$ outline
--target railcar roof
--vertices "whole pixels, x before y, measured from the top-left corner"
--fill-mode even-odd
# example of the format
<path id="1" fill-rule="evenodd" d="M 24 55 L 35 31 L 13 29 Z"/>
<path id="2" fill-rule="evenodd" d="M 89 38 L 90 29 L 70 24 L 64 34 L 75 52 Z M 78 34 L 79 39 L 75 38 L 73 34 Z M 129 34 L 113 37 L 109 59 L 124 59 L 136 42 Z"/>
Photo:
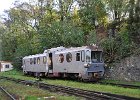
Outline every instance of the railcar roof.
<path id="1" fill-rule="evenodd" d="M 81 47 L 73 47 L 65 49 L 66 50 L 56 52 L 56 54 L 64 53 L 71 52 L 79 51 L 89 49 L 93 51 L 103 51 L 103 50 L 99 48 L 96 50 L 97 49 L 93 46 L 83 46 Z"/>
<path id="2" fill-rule="evenodd" d="M 66 48 L 62 46 L 58 47 L 45 50 L 44 53 L 52 52 L 61 51 L 65 50 Z"/>
<path id="3" fill-rule="evenodd" d="M 13 62 L 7 61 L 0 61 L 0 63 L 11 63 Z"/>
<path id="4" fill-rule="evenodd" d="M 93 45 L 92 46 L 88 46 L 76 47 L 66 48 L 61 46 L 59 47 L 53 48 L 46 50 L 45 50 L 43 54 L 39 54 L 26 56 L 22 59 L 26 59 L 36 57 L 42 56 L 46 55 L 47 51 L 51 52 L 55 52 L 55 54 L 65 53 L 69 52 L 73 52 L 78 51 L 89 49 L 93 51 L 104 51 L 100 48 L 97 47 L 99 46 Z"/>
<path id="5" fill-rule="evenodd" d="M 55 54 L 65 53 L 70 52 L 78 51 L 86 49 L 87 48 L 81 47 L 70 47 L 72 48 L 68 48 L 62 51 L 57 51 Z"/>
<path id="6" fill-rule="evenodd" d="M 26 56 L 22 59 L 32 58 L 36 57 L 45 56 L 47 54 L 45 53 L 41 54 L 39 54 Z"/>

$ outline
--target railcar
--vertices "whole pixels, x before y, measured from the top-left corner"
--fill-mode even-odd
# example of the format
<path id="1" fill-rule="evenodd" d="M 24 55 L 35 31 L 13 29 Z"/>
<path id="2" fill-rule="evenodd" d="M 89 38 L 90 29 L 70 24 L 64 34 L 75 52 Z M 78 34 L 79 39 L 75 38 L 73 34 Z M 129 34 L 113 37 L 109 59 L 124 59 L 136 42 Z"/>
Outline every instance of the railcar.
<path id="1" fill-rule="evenodd" d="M 68 48 L 62 47 L 52 48 L 44 51 L 44 53 L 35 55 L 27 56 L 23 58 L 23 71 L 25 74 L 29 74 L 31 73 L 35 75 L 37 73 L 41 73 L 41 75 L 44 75 L 48 77 L 67 77 L 79 79 L 84 80 L 95 80 L 100 79 L 103 77 L 104 73 L 104 63 L 102 55 L 103 51 L 102 49 L 98 48 L 98 46 L 94 45 L 90 46 L 74 47 Z"/>
<path id="2" fill-rule="evenodd" d="M 23 65 L 22 66 L 24 74 L 27 74 L 34 75 L 38 72 L 39 74 L 39 72 L 43 73 L 47 73 L 48 69 L 47 65 L 48 67 L 47 62 L 47 54 L 43 53 L 44 54 L 39 54 L 27 56 L 23 58 Z"/>

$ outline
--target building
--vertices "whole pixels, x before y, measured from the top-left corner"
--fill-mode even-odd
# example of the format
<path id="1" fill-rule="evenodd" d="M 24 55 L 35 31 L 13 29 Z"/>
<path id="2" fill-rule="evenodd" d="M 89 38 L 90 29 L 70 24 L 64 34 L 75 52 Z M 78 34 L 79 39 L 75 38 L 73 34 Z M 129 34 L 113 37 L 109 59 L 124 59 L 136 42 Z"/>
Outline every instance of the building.
<path id="1" fill-rule="evenodd" d="M 0 61 L 0 72 L 12 70 L 13 68 L 13 66 L 11 62 L 5 61 Z"/>

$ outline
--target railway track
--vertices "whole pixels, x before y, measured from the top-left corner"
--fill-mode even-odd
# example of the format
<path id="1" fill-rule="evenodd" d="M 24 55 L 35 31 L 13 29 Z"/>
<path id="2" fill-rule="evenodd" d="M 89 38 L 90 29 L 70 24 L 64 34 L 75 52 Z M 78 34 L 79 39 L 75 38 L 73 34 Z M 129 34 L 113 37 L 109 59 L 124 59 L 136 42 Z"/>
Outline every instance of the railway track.
<path id="1" fill-rule="evenodd" d="M 139 89 L 140 89 L 140 86 L 133 85 L 127 84 L 121 84 L 115 83 L 103 82 L 97 82 L 100 84 L 106 85 L 110 85 L 122 87 L 126 88 Z"/>
<path id="2" fill-rule="evenodd" d="M 11 94 L 2 87 L 0 87 L 0 90 L 5 94 L 6 94 L 9 99 L 7 100 L 11 99 L 9 100 L 16 100 Z"/>
<path id="3" fill-rule="evenodd" d="M 54 85 L 43 83 L 31 81 L 24 80 L 11 78 L 5 77 L 0 77 L 2 79 L 4 79 L 16 82 L 16 83 L 20 83 L 26 85 L 33 85 L 38 87 L 44 89 L 52 91 L 57 91 L 65 93 L 72 95 L 74 95 L 86 98 L 88 100 L 111 100 L 109 99 L 114 100 L 140 100 L 137 98 L 131 97 L 119 95 L 107 93 L 101 92 L 92 91 L 86 90 L 75 88 L 63 86 L 58 85 Z"/>
<path id="4" fill-rule="evenodd" d="M 109 85 L 116 86 L 126 88 L 136 89 L 140 89 L 140 86 L 136 85 L 126 84 L 121 84 L 108 82 L 102 82 L 100 81 L 96 82 L 92 82 L 88 81 L 90 82 L 87 81 L 82 83 L 87 83 L 96 84 Z M 78 82 L 80 81 L 74 80 L 72 81 Z M 71 78 L 70 80 L 72 80 Z M 80 82 L 82 82 L 81 80 Z M 45 78 L 44 77 L 44 79 L 45 79 Z M 51 79 L 51 78 L 50 77 L 50 79 Z M 69 79 L 68 78 L 68 80 L 69 80 Z"/>

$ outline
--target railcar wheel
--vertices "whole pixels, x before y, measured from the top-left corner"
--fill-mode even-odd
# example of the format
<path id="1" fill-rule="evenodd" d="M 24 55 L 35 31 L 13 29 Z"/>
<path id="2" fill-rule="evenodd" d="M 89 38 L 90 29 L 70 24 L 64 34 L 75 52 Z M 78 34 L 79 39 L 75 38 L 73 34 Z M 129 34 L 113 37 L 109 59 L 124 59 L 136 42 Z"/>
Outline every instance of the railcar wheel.
<path id="1" fill-rule="evenodd" d="M 86 82 L 85 83 L 90 81 L 87 79 L 82 79 L 82 82 Z"/>
<path id="2" fill-rule="evenodd" d="M 28 72 L 24 71 L 23 74 L 24 75 L 28 75 Z"/>
<path id="3" fill-rule="evenodd" d="M 32 72 L 28 72 L 30 76 L 34 76 L 34 73 Z"/>

